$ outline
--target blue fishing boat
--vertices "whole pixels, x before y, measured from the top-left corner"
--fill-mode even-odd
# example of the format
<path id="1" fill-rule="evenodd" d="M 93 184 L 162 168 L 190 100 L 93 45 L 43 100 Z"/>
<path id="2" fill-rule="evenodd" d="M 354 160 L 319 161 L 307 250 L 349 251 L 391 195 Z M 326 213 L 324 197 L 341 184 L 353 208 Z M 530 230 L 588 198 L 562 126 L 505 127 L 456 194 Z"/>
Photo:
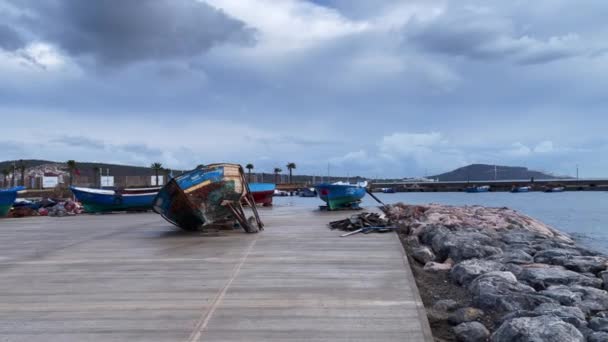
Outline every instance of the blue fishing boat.
<path id="1" fill-rule="evenodd" d="M 160 188 L 153 188 L 114 190 L 107 190 L 87 188 L 77 187 L 69 187 L 76 198 L 83 206 L 86 212 L 92 213 L 118 211 L 129 211 L 152 210 L 153 201 L 157 194 Z"/>
<path id="2" fill-rule="evenodd" d="M 489 192 L 490 190 L 490 186 L 486 185 L 482 186 L 475 186 L 467 187 L 465 190 L 465 192 L 470 193 L 478 193 Z"/>
<path id="3" fill-rule="evenodd" d="M 245 178 L 243 169 L 240 165 L 223 163 L 203 166 L 172 179 L 161 189 L 154 200 L 153 209 L 169 222 L 182 229 L 192 231 L 204 230 L 207 225 L 215 224 L 232 223 L 236 222 L 247 232 L 253 233 L 264 228 L 260 219 L 248 184 Z M 242 206 L 243 201 L 250 206 L 254 216 L 247 219 Z"/>
<path id="4" fill-rule="evenodd" d="M 512 188 L 511 193 L 526 193 L 530 191 L 531 189 L 531 187 L 527 186 L 517 186 Z"/>
<path id="5" fill-rule="evenodd" d="M 264 206 L 272 206 L 272 202 L 275 189 L 276 189 L 276 185 L 272 183 L 249 183 L 249 188 L 253 196 L 254 200 L 256 204 L 261 204 Z"/>
<path id="6" fill-rule="evenodd" d="M 17 192 L 20 191 L 25 190 L 25 187 L 21 186 L 11 188 L 7 189 L 0 189 L 0 217 L 3 217 L 7 215 L 14 203 L 17 197 Z"/>
<path id="7" fill-rule="evenodd" d="M 327 203 L 327 209 L 330 210 L 354 208 L 358 208 L 358 205 L 366 193 L 367 182 L 352 184 L 340 182 L 332 184 L 326 183 L 316 185 L 315 188 L 321 199 Z"/>

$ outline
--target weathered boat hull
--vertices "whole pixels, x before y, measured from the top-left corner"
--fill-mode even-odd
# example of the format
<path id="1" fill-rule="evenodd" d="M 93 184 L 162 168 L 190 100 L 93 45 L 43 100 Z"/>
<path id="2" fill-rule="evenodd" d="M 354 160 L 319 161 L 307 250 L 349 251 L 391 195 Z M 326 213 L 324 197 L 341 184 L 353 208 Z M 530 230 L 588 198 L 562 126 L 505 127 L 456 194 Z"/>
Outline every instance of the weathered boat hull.
<path id="1" fill-rule="evenodd" d="M 135 191 L 129 192 L 128 190 L 121 193 L 111 190 L 104 190 L 75 187 L 70 187 L 70 189 L 78 201 L 82 204 L 85 211 L 92 213 L 118 211 L 127 211 L 150 210 L 152 209 L 153 202 L 158 192 L 155 190 L 148 192 Z"/>
<path id="2" fill-rule="evenodd" d="M 234 164 L 214 164 L 195 169 L 169 181 L 159 192 L 154 200 L 153 209 L 169 222 L 182 229 L 191 231 L 202 230 L 206 225 L 237 220 L 247 232 L 254 232 L 263 227 L 254 205 L 253 209 L 257 223 L 257 229 L 252 224 L 248 222 L 242 209 L 241 202 L 245 197 L 247 201 L 252 201 L 244 175 L 242 166 Z"/>
<path id="3" fill-rule="evenodd" d="M 19 187 L 15 187 L 7 189 L 0 189 L 0 217 L 3 217 L 7 215 L 14 203 L 17 197 L 17 192 L 26 189 L 20 186 Z"/>
<path id="4" fill-rule="evenodd" d="M 254 199 L 256 204 L 261 204 L 264 206 L 272 206 L 272 202 L 275 189 L 276 189 L 276 185 L 272 183 L 249 183 L 249 187 Z"/>
<path id="5" fill-rule="evenodd" d="M 366 188 L 353 185 L 323 184 L 320 184 L 315 186 L 320 198 L 327 203 L 328 210 L 333 210 L 350 207 L 354 204 L 359 203 L 366 193 Z"/>

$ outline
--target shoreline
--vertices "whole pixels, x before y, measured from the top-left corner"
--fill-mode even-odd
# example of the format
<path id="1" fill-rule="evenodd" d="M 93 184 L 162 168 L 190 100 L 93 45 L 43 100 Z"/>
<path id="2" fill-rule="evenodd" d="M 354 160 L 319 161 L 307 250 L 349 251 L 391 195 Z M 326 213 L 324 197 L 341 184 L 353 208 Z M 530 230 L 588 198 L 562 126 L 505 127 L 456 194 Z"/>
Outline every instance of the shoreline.
<path id="1" fill-rule="evenodd" d="M 414 205 L 395 204 L 387 208 L 386 212 L 390 219 L 400 226 L 399 236 L 405 250 L 425 307 L 431 328 L 436 341 L 491 341 L 499 342 L 515 340 L 517 336 L 545 341 L 607 341 L 608 335 L 608 256 L 581 246 L 567 235 L 535 219 L 506 208 L 489 208 L 478 206 Z"/>

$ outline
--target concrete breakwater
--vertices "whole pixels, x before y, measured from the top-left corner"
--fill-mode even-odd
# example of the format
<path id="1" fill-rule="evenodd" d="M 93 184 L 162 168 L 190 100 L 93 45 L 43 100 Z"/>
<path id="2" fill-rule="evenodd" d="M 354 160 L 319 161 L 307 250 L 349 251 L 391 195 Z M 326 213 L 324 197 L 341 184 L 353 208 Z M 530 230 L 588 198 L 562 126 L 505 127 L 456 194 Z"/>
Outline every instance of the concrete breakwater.
<path id="1" fill-rule="evenodd" d="M 436 340 L 481 341 L 608 341 L 608 284 L 607 257 L 578 245 L 568 236 L 532 218 L 506 208 L 488 208 L 476 206 L 457 207 L 431 204 L 423 206 L 397 204 L 386 208 L 387 215 L 401 226 L 400 236 L 409 257 Z"/>

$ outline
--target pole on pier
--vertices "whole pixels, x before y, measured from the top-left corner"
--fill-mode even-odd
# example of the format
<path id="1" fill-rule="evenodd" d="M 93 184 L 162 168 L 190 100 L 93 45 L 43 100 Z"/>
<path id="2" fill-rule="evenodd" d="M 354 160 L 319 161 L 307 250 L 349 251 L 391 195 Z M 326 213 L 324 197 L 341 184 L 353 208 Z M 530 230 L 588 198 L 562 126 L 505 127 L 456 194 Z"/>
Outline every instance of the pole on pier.
<path id="1" fill-rule="evenodd" d="M 386 206 L 383 202 L 374 195 L 370 190 L 366 188 L 366 192 L 375 200 L 379 203 L 383 205 L 384 206 Z"/>

